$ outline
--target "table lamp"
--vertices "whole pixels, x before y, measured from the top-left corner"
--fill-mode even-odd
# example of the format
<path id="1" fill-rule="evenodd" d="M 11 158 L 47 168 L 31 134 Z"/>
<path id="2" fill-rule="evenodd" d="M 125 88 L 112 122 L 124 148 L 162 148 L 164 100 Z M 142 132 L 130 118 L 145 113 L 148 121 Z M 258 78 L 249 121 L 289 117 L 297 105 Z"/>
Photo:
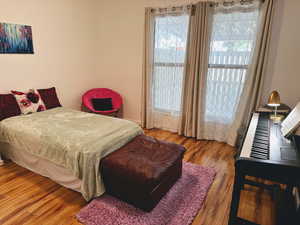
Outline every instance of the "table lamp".
<path id="1" fill-rule="evenodd" d="M 282 118 L 282 116 L 281 115 L 277 115 L 277 107 L 281 106 L 280 105 L 280 96 L 278 92 L 276 91 L 272 91 L 272 92 L 269 97 L 268 102 L 268 106 L 273 107 L 275 107 L 274 114 L 270 116 L 270 119 L 274 121 L 276 123 L 280 122 Z"/>

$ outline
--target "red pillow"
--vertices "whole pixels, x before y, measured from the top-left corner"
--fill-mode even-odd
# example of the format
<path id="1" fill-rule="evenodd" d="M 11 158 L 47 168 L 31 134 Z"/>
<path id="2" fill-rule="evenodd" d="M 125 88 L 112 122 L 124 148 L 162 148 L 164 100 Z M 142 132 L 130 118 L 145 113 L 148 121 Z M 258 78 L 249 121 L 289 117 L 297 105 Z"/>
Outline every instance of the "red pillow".
<path id="1" fill-rule="evenodd" d="M 21 114 L 21 112 L 15 97 L 11 94 L 2 94 L 4 95 L 0 95 L 0 121 L 2 120 L 13 116 L 17 116 Z"/>
<path id="2" fill-rule="evenodd" d="M 46 109 L 50 109 L 58 107 L 62 107 L 61 106 L 59 99 L 58 99 L 55 87 L 51 87 L 53 88 L 45 89 L 38 89 L 38 91 L 46 107 Z"/>

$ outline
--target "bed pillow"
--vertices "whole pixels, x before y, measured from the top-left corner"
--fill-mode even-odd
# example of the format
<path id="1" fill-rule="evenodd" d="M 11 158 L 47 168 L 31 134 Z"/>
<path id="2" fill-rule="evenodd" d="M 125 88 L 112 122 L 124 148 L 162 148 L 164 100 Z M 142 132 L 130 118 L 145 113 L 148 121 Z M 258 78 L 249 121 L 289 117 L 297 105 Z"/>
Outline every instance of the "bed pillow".
<path id="1" fill-rule="evenodd" d="M 17 116 L 21 114 L 21 112 L 18 104 L 15 97 L 11 94 L 1 94 L 0 97 L 0 121 L 7 118 L 14 116 Z"/>
<path id="2" fill-rule="evenodd" d="M 91 99 L 93 107 L 96 111 L 109 111 L 113 109 L 112 100 L 112 98 L 95 98 Z"/>
<path id="3" fill-rule="evenodd" d="M 53 88 L 45 89 L 38 89 L 38 91 L 46 107 L 46 109 L 50 109 L 58 107 L 62 107 L 61 106 L 59 99 L 58 99 L 55 87 L 51 87 Z"/>
<path id="4" fill-rule="evenodd" d="M 46 110 L 46 109 L 45 105 L 40 96 L 38 92 L 32 89 L 27 92 L 27 93 L 16 91 L 11 91 L 12 93 L 15 97 L 20 108 L 22 114 L 28 114 L 42 111 Z"/>

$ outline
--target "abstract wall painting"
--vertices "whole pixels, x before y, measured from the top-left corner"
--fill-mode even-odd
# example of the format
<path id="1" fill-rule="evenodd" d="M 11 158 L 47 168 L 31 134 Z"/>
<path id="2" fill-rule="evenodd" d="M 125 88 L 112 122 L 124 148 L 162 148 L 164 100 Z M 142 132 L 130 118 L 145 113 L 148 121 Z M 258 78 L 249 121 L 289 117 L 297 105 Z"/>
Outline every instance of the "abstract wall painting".
<path id="1" fill-rule="evenodd" d="M 0 23 L 0 54 L 12 54 L 16 53 L 21 54 L 32 54 L 34 53 L 33 46 L 32 35 L 32 31 L 31 26 L 14 24 L 2 23 Z"/>

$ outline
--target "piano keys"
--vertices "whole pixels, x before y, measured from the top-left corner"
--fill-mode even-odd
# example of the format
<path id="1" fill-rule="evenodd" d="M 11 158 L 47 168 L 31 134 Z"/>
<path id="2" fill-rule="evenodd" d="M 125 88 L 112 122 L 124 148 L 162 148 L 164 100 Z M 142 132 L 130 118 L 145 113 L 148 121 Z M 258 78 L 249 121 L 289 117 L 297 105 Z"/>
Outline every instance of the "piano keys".
<path id="1" fill-rule="evenodd" d="M 272 187 L 246 180 L 245 176 L 251 176 L 285 184 L 286 184 L 288 189 L 284 190 L 288 193 L 292 193 L 293 187 L 300 186 L 300 152 L 295 142 L 284 137 L 281 131 L 281 125 L 272 122 L 269 118 L 269 114 L 265 113 L 253 113 L 250 123 L 242 145 L 237 155 L 235 165 L 235 180 L 229 221 L 228 225 L 247 224 L 255 224 L 237 217 L 240 193 L 246 183 L 247 184 L 264 187 L 272 191 Z M 292 223 L 284 223 L 287 224 L 292 225 Z M 299 220 L 296 224 L 300 224 Z"/>
<path id="2" fill-rule="evenodd" d="M 269 125 L 270 127 L 269 121 L 266 117 L 258 114 L 259 113 L 254 113 L 252 119 L 249 129 L 249 132 L 247 136 L 241 153 L 241 157 L 261 159 L 265 160 L 269 159 L 269 138 L 270 136 L 269 131 L 270 133 Z"/>

